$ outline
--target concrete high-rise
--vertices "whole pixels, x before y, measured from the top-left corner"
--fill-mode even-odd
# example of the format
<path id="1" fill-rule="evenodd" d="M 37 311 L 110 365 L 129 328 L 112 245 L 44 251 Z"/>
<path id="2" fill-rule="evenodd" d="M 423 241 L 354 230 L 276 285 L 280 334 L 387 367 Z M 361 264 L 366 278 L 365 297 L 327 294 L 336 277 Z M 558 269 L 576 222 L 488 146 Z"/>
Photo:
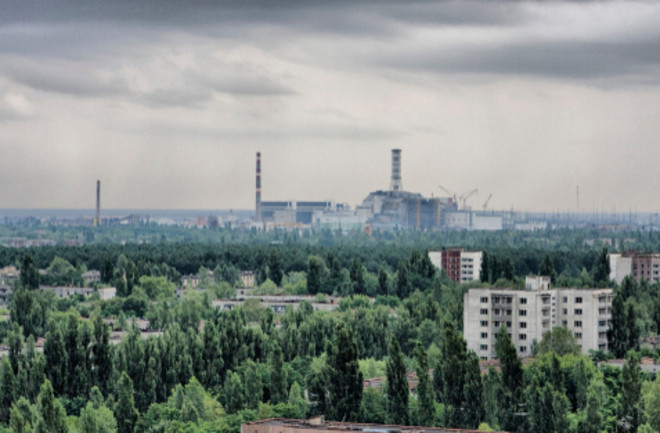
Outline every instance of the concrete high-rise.
<path id="1" fill-rule="evenodd" d="M 500 328 L 505 326 L 519 355 L 523 357 L 531 355 L 531 345 L 534 340 L 540 342 L 546 332 L 561 326 L 566 327 L 574 335 L 583 354 L 588 354 L 590 350 L 607 350 L 607 330 L 611 322 L 612 289 L 583 289 L 565 288 L 533 290 L 521 290 L 485 288 L 468 290 L 464 296 L 464 335 L 468 348 L 474 351 L 482 359 L 495 358 L 495 343 L 496 335 Z"/>

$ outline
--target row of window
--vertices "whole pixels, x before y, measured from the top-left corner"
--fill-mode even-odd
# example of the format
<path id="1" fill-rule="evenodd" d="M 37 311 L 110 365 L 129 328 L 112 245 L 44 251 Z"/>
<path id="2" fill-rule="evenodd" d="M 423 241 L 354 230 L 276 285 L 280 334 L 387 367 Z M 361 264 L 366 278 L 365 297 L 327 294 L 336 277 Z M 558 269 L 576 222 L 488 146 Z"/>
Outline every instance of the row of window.
<path id="1" fill-rule="evenodd" d="M 493 312 L 494 315 L 505 315 L 509 316 L 513 315 L 511 310 L 506 310 L 494 309 Z M 518 311 L 519 316 L 527 316 L 527 310 L 522 310 L 522 309 Z M 480 309 L 480 314 L 483 315 L 487 315 L 489 310 L 485 308 L 481 308 L 483 309 Z"/>
<path id="2" fill-rule="evenodd" d="M 493 297 L 493 303 L 512 303 L 512 297 Z M 574 302 L 578 304 L 584 303 L 582 297 L 575 297 Z M 480 297 L 480 303 L 488 303 L 488 297 Z M 527 304 L 527 298 L 519 298 L 519 304 Z M 569 298 L 565 296 L 561 298 L 563 303 L 567 303 Z M 551 299 L 545 299 L 543 300 L 549 302 Z"/>
<path id="3" fill-rule="evenodd" d="M 503 322 L 498 321 L 494 321 L 493 324 L 495 328 L 506 325 L 507 328 L 511 328 L 513 322 L 509 321 Z M 481 320 L 480 323 L 481 327 L 488 327 L 489 323 L 487 320 Z"/>
<path id="4" fill-rule="evenodd" d="M 497 321 L 493 321 L 494 327 L 499 329 L 500 325 L 506 324 L 507 328 L 511 328 L 512 322 L 510 321 L 503 322 Z M 573 326 L 577 328 L 581 328 L 584 323 L 580 320 L 575 320 Z M 487 320 L 483 320 L 479 322 L 481 327 L 488 327 L 489 323 Z M 527 323 L 525 322 L 519 322 L 519 329 L 527 329 Z M 606 322 L 604 321 L 600 321 L 598 326 L 605 326 Z M 568 324 L 566 320 L 562 320 L 562 326 L 567 326 Z M 546 321 L 544 321 L 543 325 L 546 326 Z"/>
<path id="5" fill-rule="evenodd" d="M 519 349 L 520 353 L 526 353 L 527 351 L 527 346 L 519 346 Z M 488 345 L 486 344 L 481 344 L 479 348 L 480 348 L 481 351 L 487 351 L 488 349 Z"/>

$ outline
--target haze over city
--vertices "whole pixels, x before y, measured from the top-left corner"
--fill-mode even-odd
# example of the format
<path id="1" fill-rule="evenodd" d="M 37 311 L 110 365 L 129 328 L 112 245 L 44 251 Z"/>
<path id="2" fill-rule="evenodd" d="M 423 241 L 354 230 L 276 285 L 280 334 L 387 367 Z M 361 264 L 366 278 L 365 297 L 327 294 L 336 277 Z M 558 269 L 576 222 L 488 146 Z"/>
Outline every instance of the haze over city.
<path id="1" fill-rule="evenodd" d="M 92 4 L 62 1 L 5 1 L 0 19 L 0 208 L 93 208 L 96 179 L 102 179 L 105 208 L 159 208 L 250 209 L 254 207 L 254 154 L 263 153 L 263 199 L 333 200 L 356 205 L 371 191 L 389 187 L 390 148 L 402 148 L 403 189 L 428 195 L 445 195 L 438 184 L 459 193 L 480 188 L 472 204 L 478 207 L 492 191 L 491 208 L 541 211 L 576 210 L 576 185 L 580 191 L 580 210 L 658 211 L 655 192 L 660 133 L 660 3 L 641 1 L 570 2 L 460 1 L 428 2 L 293 2 L 120 1 Z"/>

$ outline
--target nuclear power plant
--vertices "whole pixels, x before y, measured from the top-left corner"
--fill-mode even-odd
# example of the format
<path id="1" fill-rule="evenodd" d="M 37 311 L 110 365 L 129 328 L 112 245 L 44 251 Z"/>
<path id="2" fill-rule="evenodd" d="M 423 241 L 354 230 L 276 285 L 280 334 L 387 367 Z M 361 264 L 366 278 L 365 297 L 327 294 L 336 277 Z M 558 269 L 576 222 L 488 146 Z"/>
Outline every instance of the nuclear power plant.
<path id="1" fill-rule="evenodd" d="M 488 197 L 484 205 L 484 211 L 476 212 L 466 205 L 466 200 L 477 193 L 476 189 L 461 195 L 457 201 L 456 195 L 443 197 L 425 197 L 421 194 L 404 190 L 402 178 L 402 149 L 391 149 L 391 172 L 389 189 L 374 191 L 368 194 L 364 200 L 353 209 L 346 204 L 338 204 L 331 201 L 261 201 L 261 153 L 257 152 L 256 195 L 255 222 L 260 228 L 267 229 L 274 227 L 293 228 L 309 227 L 315 230 L 331 229 L 346 232 L 350 231 L 378 229 L 382 230 L 403 229 L 430 230 L 458 229 L 479 230 L 500 230 L 513 223 L 505 212 L 485 212 L 486 206 L 492 195 Z M 462 205 L 459 209 L 459 200 Z"/>
<path id="2" fill-rule="evenodd" d="M 391 154 L 392 161 L 390 189 L 371 192 L 356 209 L 356 214 L 368 216 L 368 223 L 374 228 L 390 229 L 397 228 L 436 229 L 443 227 L 445 220 L 444 215 L 448 212 L 457 210 L 452 198 L 427 198 L 418 193 L 403 191 L 401 171 L 401 149 L 392 149 Z"/>
<path id="3" fill-rule="evenodd" d="M 257 153 L 255 224 L 266 229 L 273 227 L 297 227 L 310 226 L 314 229 L 329 229 L 346 231 L 368 229 L 404 229 L 433 230 L 448 228 L 468 228 L 462 226 L 472 224 L 474 219 L 465 209 L 459 210 L 455 198 L 449 197 L 425 197 L 421 194 L 405 191 L 403 187 L 401 166 L 402 154 L 401 149 L 391 149 L 391 167 L 390 186 L 388 190 L 380 190 L 372 192 L 354 209 L 345 204 L 339 204 L 329 201 L 261 201 L 261 152 Z"/>

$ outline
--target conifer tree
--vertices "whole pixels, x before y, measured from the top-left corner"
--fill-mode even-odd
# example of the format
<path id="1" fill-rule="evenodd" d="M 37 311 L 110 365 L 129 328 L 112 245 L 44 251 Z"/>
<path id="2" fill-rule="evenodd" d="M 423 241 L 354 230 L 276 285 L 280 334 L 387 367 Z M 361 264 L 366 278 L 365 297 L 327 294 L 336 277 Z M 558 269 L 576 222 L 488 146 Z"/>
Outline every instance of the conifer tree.
<path id="1" fill-rule="evenodd" d="M 39 288 L 40 280 L 40 275 L 37 267 L 31 254 L 26 254 L 23 259 L 21 269 L 20 275 L 20 279 L 22 287 L 30 290 L 34 290 Z"/>
<path id="2" fill-rule="evenodd" d="M 503 392 L 501 406 L 505 412 L 501 414 L 502 417 L 500 426 L 506 430 L 516 431 L 520 422 L 520 418 L 515 415 L 518 409 L 518 404 L 522 396 L 523 374 L 522 365 L 520 360 L 517 355 L 516 349 L 511 340 L 507 331 L 506 327 L 501 327 L 496 337 L 496 354 L 500 362 L 502 377 Z"/>
<path id="3" fill-rule="evenodd" d="M 392 337 L 388 350 L 388 358 L 386 366 L 387 384 L 386 392 L 387 398 L 387 420 L 389 424 L 406 425 L 409 423 L 409 413 L 408 409 L 409 391 L 405 365 L 397 339 Z"/>
<path id="4" fill-rule="evenodd" d="M 433 390 L 429 375 L 429 369 L 426 351 L 421 343 L 418 341 L 414 353 L 415 368 L 418 380 L 417 392 L 418 400 L 418 408 L 417 417 L 419 425 L 424 426 L 433 426 L 435 412 Z"/>
<path id="5" fill-rule="evenodd" d="M 67 379 L 65 389 L 65 393 L 71 398 L 86 392 L 82 383 L 85 377 L 80 368 L 84 366 L 84 351 L 86 348 L 81 347 L 81 341 L 78 326 L 78 318 L 69 313 L 64 338 L 64 345 L 66 353 L 67 364 Z"/>
<path id="6" fill-rule="evenodd" d="M 10 413 L 11 405 L 14 400 L 15 394 L 15 378 L 10 361 L 9 361 L 8 357 L 4 357 L 0 362 L 0 421 L 4 423 L 8 422 L 10 418 Z"/>
<path id="7" fill-rule="evenodd" d="M 85 408 L 82 408 L 79 420 L 80 429 L 80 433 L 115 433 L 117 430 L 117 422 L 112 412 L 104 404 L 96 408 L 92 402 L 88 402 Z"/>
<path id="8" fill-rule="evenodd" d="M 619 293 L 615 293 L 612 303 L 612 310 L 610 326 L 607 332 L 608 346 L 610 350 L 616 358 L 622 358 L 628 350 L 629 336 L 628 318 L 626 312 L 623 296 Z"/>
<path id="9" fill-rule="evenodd" d="M 553 285 L 556 281 L 557 273 L 551 258 L 547 253 L 539 268 L 539 274 L 543 276 L 549 276 Z"/>
<path id="10" fill-rule="evenodd" d="M 608 256 L 608 252 L 607 248 L 603 248 L 600 253 L 595 260 L 593 267 L 593 273 L 594 283 L 602 287 L 609 281 L 610 268 Z"/>
<path id="11" fill-rule="evenodd" d="M 387 273 L 384 268 L 380 267 L 378 271 L 378 280 L 379 292 L 382 294 L 388 294 L 388 280 L 389 278 Z"/>
<path id="12" fill-rule="evenodd" d="M 235 413 L 242 409 L 244 405 L 243 392 L 243 385 L 240 376 L 234 372 L 229 372 L 226 377 L 223 394 L 223 401 L 225 410 L 229 413 Z"/>
<path id="13" fill-rule="evenodd" d="M 321 280 L 322 270 L 324 266 L 321 258 L 317 256 L 310 256 L 308 259 L 307 287 L 308 293 L 314 295 L 321 291 Z"/>
<path id="14" fill-rule="evenodd" d="M 350 277 L 354 294 L 365 294 L 365 287 L 364 272 L 362 264 L 358 257 L 353 257 L 351 264 L 350 273 Z"/>
<path id="15" fill-rule="evenodd" d="M 465 376 L 463 394 L 464 403 L 463 404 L 463 421 L 461 427 L 472 429 L 476 429 L 484 418 L 483 395 L 483 386 L 479 364 L 479 359 L 473 351 L 468 351 L 465 366 Z"/>
<path id="16" fill-rule="evenodd" d="M 489 283 L 492 282 L 490 260 L 489 256 L 487 251 L 483 251 L 482 256 L 480 270 L 480 281 Z"/>
<path id="17" fill-rule="evenodd" d="M 300 386 L 297 381 L 294 381 L 289 391 L 288 396 L 288 403 L 294 410 L 295 418 L 301 419 L 305 419 L 307 414 L 307 404 L 303 396 L 302 390 Z"/>
<path id="18" fill-rule="evenodd" d="M 330 419 L 341 421 L 353 421 L 358 419 L 363 387 L 363 376 L 359 369 L 357 344 L 351 328 L 345 322 L 340 322 L 335 330 L 333 341 L 329 343 L 326 351 L 328 355 L 327 361 L 328 371 L 327 381 L 329 398 L 328 415 Z"/>
<path id="19" fill-rule="evenodd" d="M 603 421 L 602 408 L 607 398 L 607 389 L 600 379 L 592 379 L 587 391 L 586 400 L 586 405 L 583 418 L 578 425 L 578 431 L 584 433 L 599 433 L 602 431 Z"/>
<path id="20" fill-rule="evenodd" d="M 38 402 L 37 406 L 39 414 L 39 417 L 36 423 L 36 433 L 67 433 L 66 415 L 63 407 L 59 399 L 55 398 L 54 391 L 52 386 L 49 380 L 45 380 L 38 397 Z"/>
<path id="21" fill-rule="evenodd" d="M 212 319 L 205 323 L 203 338 L 202 364 L 201 381 L 205 388 L 210 390 L 215 389 L 221 384 L 221 376 L 223 364 L 223 360 L 221 352 L 220 337 L 216 325 Z"/>
<path id="22" fill-rule="evenodd" d="M 44 347 L 44 355 L 46 363 L 45 370 L 55 393 L 58 395 L 64 394 L 67 383 L 67 355 L 64 340 L 61 332 L 58 326 L 52 321 L 50 325 L 50 330 L 46 336 Z"/>
<path id="23" fill-rule="evenodd" d="M 251 360 L 248 360 L 245 367 L 243 380 L 245 400 L 246 400 L 246 405 L 248 409 L 257 409 L 263 398 L 263 385 L 262 378 L 256 363 Z"/>
<path id="24" fill-rule="evenodd" d="M 273 248 L 270 253 L 269 261 L 268 266 L 269 270 L 268 275 L 271 280 L 279 287 L 283 278 L 284 273 L 282 266 L 282 259 L 277 249 Z"/>
<path id="25" fill-rule="evenodd" d="M 635 306 L 632 301 L 627 303 L 626 312 L 626 324 L 628 332 L 627 333 L 627 342 L 626 347 L 628 351 L 633 350 L 637 351 L 640 347 L 640 330 L 637 321 Z"/>
<path id="26" fill-rule="evenodd" d="M 117 385 L 117 402 L 115 408 L 115 416 L 117 420 L 117 433 L 132 433 L 139 415 L 134 402 L 134 393 L 133 382 L 125 371 L 122 371 L 120 379 Z"/>
<path id="27" fill-rule="evenodd" d="M 408 297 L 410 293 L 410 285 L 409 281 L 408 268 L 405 262 L 401 261 L 398 265 L 396 277 L 397 296 L 402 299 Z"/>
<path id="28" fill-rule="evenodd" d="M 629 351 L 626 356 L 626 361 L 623 367 L 621 379 L 621 397 L 618 410 L 617 432 L 622 433 L 632 433 L 637 431 L 643 420 L 643 410 L 641 397 L 642 383 L 643 382 L 640 364 L 640 356 L 634 351 Z"/>
<path id="29" fill-rule="evenodd" d="M 287 401 L 287 393 L 288 389 L 287 384 L 287 375 L 284 369 L 284 363 L 282 351 L 278 343 L 273 341 L 273 345 L 269 363 L 270 379 L 270 400 L 273 405 Z"/>
<path id="30" fill-rule="evenodd" d="M 38 416 L 36 408 L 24 397 L 20 397 L 16 402 L 12 403 L 10 413 L 10 420 L 9 424 L 11 433 L 33 433 L 37 422 Z"/>
<path id="31" fill-rule="evenodd" d="M 109 338 L 109 327 L 102 320 L 101 315 L 96 315 L 93 320 L 93 333 L 91 351 L 91 358 L 92 384 L 97 385 L 103 394 L 109 393 L 109 388 L 110 376 L 112 373 L 112 362 L 110 353 Z"/>

